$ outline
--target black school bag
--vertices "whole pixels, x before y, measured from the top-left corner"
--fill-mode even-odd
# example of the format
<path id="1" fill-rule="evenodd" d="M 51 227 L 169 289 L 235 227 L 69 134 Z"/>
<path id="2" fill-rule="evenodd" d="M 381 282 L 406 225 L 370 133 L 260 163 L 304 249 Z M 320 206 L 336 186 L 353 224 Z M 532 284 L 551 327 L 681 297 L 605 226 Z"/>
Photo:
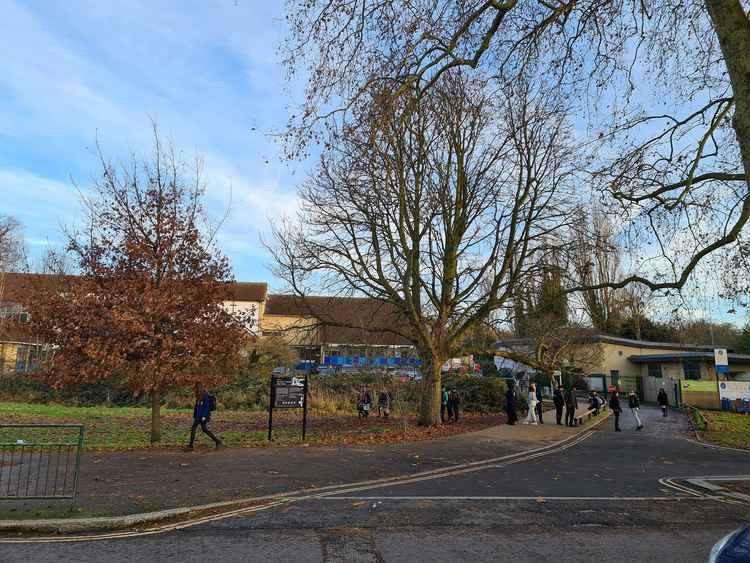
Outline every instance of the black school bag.
<path id="1" fill-rule="evenodd" d="M 216 411 L 216 397 L 213 395 L 209 395 L 208 397 L 209 411 L 210 412 Z"/>

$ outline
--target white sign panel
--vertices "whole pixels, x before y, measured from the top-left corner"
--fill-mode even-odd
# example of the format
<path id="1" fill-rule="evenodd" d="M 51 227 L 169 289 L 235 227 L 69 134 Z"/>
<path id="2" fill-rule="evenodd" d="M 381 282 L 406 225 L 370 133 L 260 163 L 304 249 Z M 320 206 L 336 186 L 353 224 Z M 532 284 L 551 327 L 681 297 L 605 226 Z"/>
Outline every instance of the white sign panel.
<path id="1" fill-rule="evenodd" d="M 727 366 L 728 362 L 727 349 L 714 349 L 715 363 L 716 366 Z"/>
<path id="2" fill-rule="evenodd" d="M 730 382 L 723 381 L 719 383 L 720 399 L 728 399 L 733 401 L 737 399 L 745 399 L 750 400 L 750 382 L 737 382 L 739 381 Z"/>

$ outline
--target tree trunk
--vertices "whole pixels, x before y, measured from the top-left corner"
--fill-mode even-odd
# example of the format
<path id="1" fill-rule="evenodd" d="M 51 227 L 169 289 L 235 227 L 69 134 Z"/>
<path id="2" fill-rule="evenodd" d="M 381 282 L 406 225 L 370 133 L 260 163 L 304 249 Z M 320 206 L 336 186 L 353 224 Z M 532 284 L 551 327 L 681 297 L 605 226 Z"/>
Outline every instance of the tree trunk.
<path id="1" fill-rule="evenodd" d="M 440 414 L 441 398 L 441 372 L 442 362 L 437 358 L 432 358 L 426 361 L 423 371 L 423 385 L 419 417 L 418 422 L 420 426 L 437 426 L 441 424 Z M 427 358 L 424 354 L 422 357 Z"/>
<path id="2" fill-rule="evenodd" d="M 161 395 L 159 390 L 153 390 L 151 393 L 151 428 L 150 441 L 152 444 L 160 442 L 161 437 L 160 428 L 160 417 Z"/>
<path id="3" fill-rule="evenodd" d="M 732 124 L 740 147 L 740 151 L 748 186 L 750 188 L 750 21 L 743 8 L 742 3 L 738 0 L 704 0 L 716 33 L 730 78 L 735 105 L 735 110 Z"/>

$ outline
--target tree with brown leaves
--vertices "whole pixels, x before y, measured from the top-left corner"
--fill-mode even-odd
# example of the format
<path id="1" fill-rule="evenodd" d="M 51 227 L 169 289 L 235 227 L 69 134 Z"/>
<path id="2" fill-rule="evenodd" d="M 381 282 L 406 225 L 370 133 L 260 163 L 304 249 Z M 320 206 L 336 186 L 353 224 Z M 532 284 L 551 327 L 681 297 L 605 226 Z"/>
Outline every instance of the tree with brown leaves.
<path id="1" fill-rule="evenodd" d="M 115 166 L 100 156 L 102 172 L 90 195 L 83 198 L 86 223 L 84 230 L 67 233 L 69 250 L 77 260 L 81 276 L 56 287 L 40 288 L 30 309 L 35 329 L 42 338 L 56 347 L 56 353 L 41 375 L 58 388 L 117 377 L 135 391 L 151 395 L 151 443 L 160 442 L 160 403 L 166 390 L 202 381 L 206 386 L 226 381 L 227 373 L 236 365 L 248 335 L 244 319 L 226 311 L 221 303 L 231 300 L 229 285 L 231 278 L 229 262 L 215 247 L 212 230 L 205 225 L 201 200 L 204 190 L 200 160 L 192 167 L 180 161 L 171 147 L 164 147 L 154 126 L 154 145 L 150 160 L 133 159 L 123 166 Z"/>

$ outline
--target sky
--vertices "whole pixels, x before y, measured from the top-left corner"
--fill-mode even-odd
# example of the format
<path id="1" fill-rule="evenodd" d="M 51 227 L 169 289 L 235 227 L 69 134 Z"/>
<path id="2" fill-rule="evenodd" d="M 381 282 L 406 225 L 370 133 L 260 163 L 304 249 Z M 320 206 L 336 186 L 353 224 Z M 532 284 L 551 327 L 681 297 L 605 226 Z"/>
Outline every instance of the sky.
<path id="1" fill-rule="evenodd" d="M 98 139 L 106 157 L 116 160 L 126 159 L 132 152 L 146 154 L 151 145 L 151 118 L 156 121 L 162 134 L 189 158 L 200 154 L 204 158 L 207 184 L 206 206 L 209 216 L 218 222 L 229 207 L 229 216 L 219 232 L 219 245 L 232 262 L 236 279 L 243 281 L 266 281 L 278 287 L 267 267 L 269 260 L 259 240 L 273 218 L 295 213 L 297 184 L 310 170 L 310 162 L 285 162 L 280 159 L 280 148 L 271 135 L 282 129 L 301 89 L 286 82 L 277 49 L 286 32 L 282 3 L 257 0 L 151 1 L 106 2 L 85 0 L 32 2 L 0 0 L 0 215 L 12 215 L 21 222 L 32 264 L 49 246 L 61 245 L 61 227 L 74 227 L 81 222 L 80 204 L 74 183 L 84 191 L 98 172 L 95 144 Z"/>

